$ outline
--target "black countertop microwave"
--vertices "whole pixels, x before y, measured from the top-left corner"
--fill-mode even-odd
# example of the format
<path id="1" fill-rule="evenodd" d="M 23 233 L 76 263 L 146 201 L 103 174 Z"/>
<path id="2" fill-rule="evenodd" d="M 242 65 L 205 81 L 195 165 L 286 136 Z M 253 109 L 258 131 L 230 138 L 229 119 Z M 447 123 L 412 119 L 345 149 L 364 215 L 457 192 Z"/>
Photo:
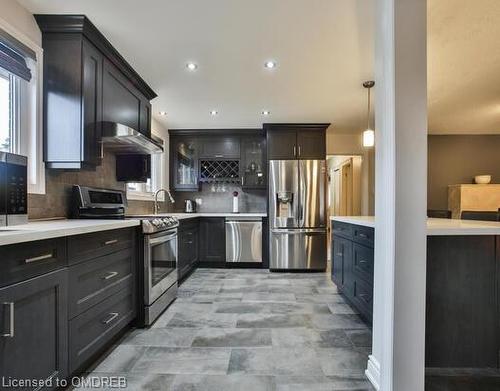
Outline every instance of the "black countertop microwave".
<path id="1" fill-rule="evenodd" d="M 15 225 L 27 223 L 28 217 L 27 182 L 27 157 L 0 151 L 0 226 L 11 225 Z"/>

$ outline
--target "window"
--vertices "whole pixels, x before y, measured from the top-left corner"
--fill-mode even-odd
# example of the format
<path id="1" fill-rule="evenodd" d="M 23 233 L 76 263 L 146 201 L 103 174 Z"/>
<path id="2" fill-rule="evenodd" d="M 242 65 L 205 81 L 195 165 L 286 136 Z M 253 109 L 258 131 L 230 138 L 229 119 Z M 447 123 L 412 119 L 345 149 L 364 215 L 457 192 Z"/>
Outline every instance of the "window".
<path id="1" fill-rule="evenodd" d="M 0 151 L 4 151 L 28 156 L 28 193 L 45 194 L 45 170 L 43 160 L 42 109 L 42 89 L 43 49 L 16 28 L 0 18 Z"/>
<path id="2" fill-rule="evenodd" d="M 18 97 L 19 86 L 19 81 L 17 78 L 1 68 L 0 69 L 0 151 L 9 152 L 15 152 L 19 133 L 18 128 L 19 121 L 17 113 L 18 113 L 19 102 Z"/>
<path id="3" fill-rule="evenodd" d="M 127 183 L 127 198 L 134 200 L 152 200 L 154 192 L 162 188 L 168 188 L 167 168 L 168 156 L 168 143 L 165 141 L 166 137 L 158 137 L 163 140 L 164 148 L 164 153 L 151 155 L 151 178 L 145 183 Z M 163 201 L 164 197 L 164 193 L 161 193 L 158 198 Z"/>

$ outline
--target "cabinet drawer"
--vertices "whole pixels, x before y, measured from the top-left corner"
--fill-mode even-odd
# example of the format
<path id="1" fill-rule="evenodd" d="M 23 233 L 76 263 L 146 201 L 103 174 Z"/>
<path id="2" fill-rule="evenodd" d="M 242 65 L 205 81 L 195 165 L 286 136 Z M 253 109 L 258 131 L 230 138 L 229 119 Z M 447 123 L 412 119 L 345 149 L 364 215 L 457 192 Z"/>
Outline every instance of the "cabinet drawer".
<path id="1" fill-rule="evenodd" d="M 113 294 L 126 287 L 128 290 L 132 290 L 134 286 L 135 265 L 134 258 L 134 254 L 132 249 L 127 249 L 118 252 L 70 267 L 70 275 L 69 280 L 71 288 L 69 299 L 69 314 L 70 318 L 74 317 Z"/>
<path id="2" fill-rule="evenodd" d="M 66 248 L 66 238 L 58 238 L 47 240 L 22 243 L 0 247 L 0 286 L 4 286 L 38 276 L 63 267 L 67 265 Z"/>
<path id="3" fill-rule="evenodd" d="M 368 283 L 361 279 L 357 278 L 353 282 L 353 296 L 351 299 L 355 306 L 364 317 L 370 321 L 372 320 L 373 306 L 373 285 Z"/>
<path id="4" fill-rule="evenodd" d="M 354 225 L 352 227 L 352 236 L 354 241 L 368 246 L 373 247 L 374 245 L 374 228 L 362 226 Z"/>
<path id="5" fill-rule="evenodd" d="M 81 367 L 98 352 L 122 330 L 135 316 L 135 306 L 134 291 L 125 289 L 110 297 L 83 313 L 69 322 L 69 354 L 70 372 L 72 373 Z"/>
<path id="6" fill-rule="evenodd" d="M 89 234 L 74 236 L 68 238 L 68 260 L 70 265 L 73 264 L 103 256 L 121 250 L 133 247 L 134 234 L 135 230 L 131 228 L 124 229 L 103 231 Z"/>
<path id="7" fill-rule="evenodd" d="M 352 238 L 352 225 L 346 223 L 335 221 L 332 224 L 332 234 L 341 236 L 349 239 Z"/>
<path id="8" fill-rule="evenodd" d="M 355 275 L 362 278 L 371 284 L 373 284 L 374 262 L 374 252 L 373 248 L 370 248 L 353 242 L 353 250 L 352 269 Z"/>

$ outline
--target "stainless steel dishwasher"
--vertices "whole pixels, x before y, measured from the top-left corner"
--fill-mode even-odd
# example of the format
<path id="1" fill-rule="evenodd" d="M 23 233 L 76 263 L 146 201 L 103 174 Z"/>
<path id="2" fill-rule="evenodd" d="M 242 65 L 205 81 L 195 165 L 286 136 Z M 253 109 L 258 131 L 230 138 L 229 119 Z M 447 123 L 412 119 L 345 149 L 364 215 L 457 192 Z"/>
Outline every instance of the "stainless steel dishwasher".
<path id="1" fill-rule="evenodd" d="M 226 247 L 226 262 L 257 263 L 262 263 L 262 218 L 250 217 L 238 217 L 226 217 L 225 225 Z"/>

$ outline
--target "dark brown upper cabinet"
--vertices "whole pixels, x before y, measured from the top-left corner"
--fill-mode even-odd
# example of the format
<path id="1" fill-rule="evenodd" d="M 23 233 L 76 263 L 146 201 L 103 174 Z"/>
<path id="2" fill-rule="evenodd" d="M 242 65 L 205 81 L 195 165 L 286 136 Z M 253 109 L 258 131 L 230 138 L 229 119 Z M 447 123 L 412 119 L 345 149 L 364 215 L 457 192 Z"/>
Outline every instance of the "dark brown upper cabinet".
<path id="1" fill-rule="evenodd" d="M 101 139 L 103 121 L 117 122 L 132 127 L 150 138 L 151 130 L 151 109 L 150 100 L 157 96 L 154 92 L 123 58 L 110 43 L 84 15 L 34 15 L 43 34 L 44 66 L 44 159 L 48 168 L 59 169 L 93 169 L 100 164 L 102 156 Z"/>
<path id="2" fill-rule="evenodd" d="M 240 155 L 240 141 L 238 136 L 226 136 L 222 137 L 205 137 L 201 138 L 200 147 L 201 145 L 200 156 L 201 158 L 210 159 L 239 159 Z"/>
<path id="3" fill-rule="evenodd" d="M 270 160 L 291 160 L 295 159 L 310 160 L 314 159 L 318 160 L 322 160 L 326 158 L 326 130 L 330 124 L 264 124 L 267 136 L 267 158 Z"/>

